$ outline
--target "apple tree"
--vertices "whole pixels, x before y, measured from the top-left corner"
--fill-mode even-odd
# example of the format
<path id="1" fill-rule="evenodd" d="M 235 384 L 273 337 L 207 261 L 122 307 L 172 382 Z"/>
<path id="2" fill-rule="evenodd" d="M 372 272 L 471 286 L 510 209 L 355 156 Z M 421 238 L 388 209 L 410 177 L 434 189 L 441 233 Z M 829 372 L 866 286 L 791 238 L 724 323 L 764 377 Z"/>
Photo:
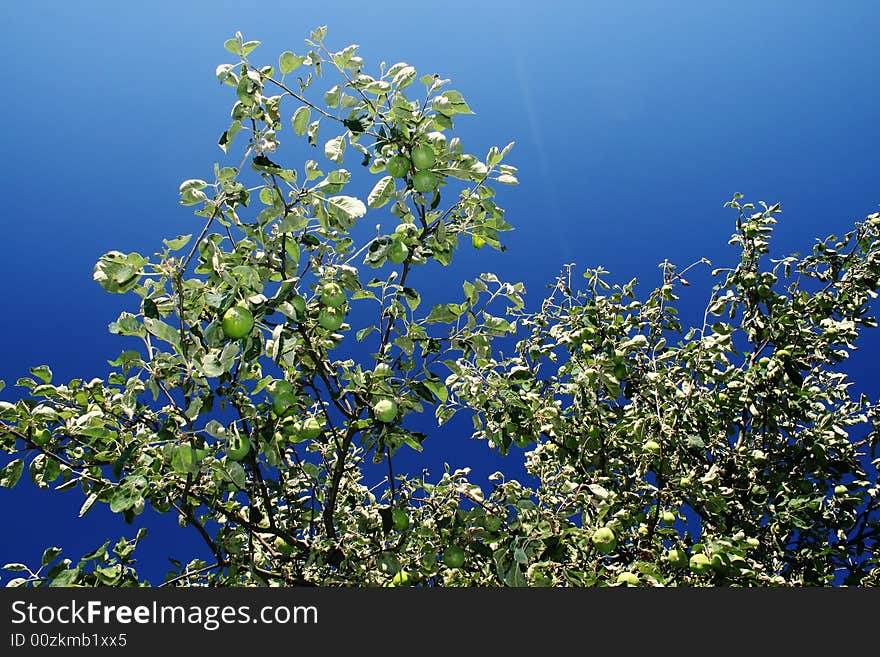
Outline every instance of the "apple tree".
<path id="1" fill-rule="evenodd" d="M 871 215 L 845 235 L 817 241 L 809 255 L 770 259 L 769 241 L 781 207 L 749 204 L 734 196 L 736 263 L 709 271 L 713 281 L 701 326 L 684 327 L 674 307 L 693 267 L 712 267 L 705 259 L 683 269 L 664 262 L 657 288 L 639 295 L 635 279 L 621 286 L 601 268 L 578 272 L 568 264 L 535 311 L 527 308 L 524 286 L 487 274 L 463 283 L 459 297 L 423 304 L 431 278 L 464 245 L 501 249 L 500 234 L 510 229 L 496 195 L 500 186 L 518 182 L 505 146 L 478 157 L 453 133 L 458 116 L 473 113 L 462 95 L 438 75 L 422 75 L 403 61 L 368 71 L 355 45 L 331 51 L 324 26 L 313 31 L 300 54 L 284 51 L 274 65 L 259 65 L 252 57 L 259 44 L 237 34 L 224 45 L 234 59 L 215 71 L 232 96 L 231 121 L 218 143 L 231 162 L 214 164 L 212 179 L 185 179 L 180 199 L 202 223 L 195 233 L 167 239 L 153 256 L 109 251 L 95 266 L 94 279 L 110 293 L 128 295 L 133 305 L 110 324 L 110 331 L 129 340 L 107 378 L 56 383 L 45 364 L 19 380 L 23 398 L 0 404 L 0 446 L 7 454 L 0 485 L 13 488 L 26 470 L 36 486 L 81 492 L 83 515 L 100 503 L 133 524 L 146 509 L 176 515 L 181 526 L 199 533 L 210 559 L 180 555 L 163 583 L 174 585 L 539 586 L 638 585 L 876 585 L 878 520 L 877 404 L 855 393 L 843 368 L 862 329 L 876 326 L 869 307 L 880 284 L 880 214 Z M 491 475 L 489 491 L 471 481 L 468 468 L 441 473 L 394 471 L 394 456 L 432 439 L 414 421 L 432 413 L 438 429 L 462 413 L 472 421 L 473 437 L 523 464 L 534 485 L 500 472 Z M 48 547 L 39 565 L 7 564 L 16 585 L 151 585 L 137 571 L 136 548 L 147 536 L 144 528 L 75 559 Z M 293 168 L 281 156 L 298 141 L 316 154 Z"/>

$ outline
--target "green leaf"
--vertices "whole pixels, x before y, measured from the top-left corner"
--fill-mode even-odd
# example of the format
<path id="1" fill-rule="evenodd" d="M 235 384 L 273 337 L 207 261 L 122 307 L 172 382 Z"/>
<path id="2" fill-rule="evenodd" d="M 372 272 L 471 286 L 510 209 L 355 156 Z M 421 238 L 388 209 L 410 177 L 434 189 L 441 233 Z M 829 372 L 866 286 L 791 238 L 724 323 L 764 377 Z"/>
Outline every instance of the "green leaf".
<path id="1" fill-rule="evenodd" d="M 488 330 L 502 334 L 513 332 L 511 324 L 502 318 L 491 316 L 485 313 L 484 314 L 484 325 Z"/>
<path id="2" fill-rule="evenodd" d="M 238 98 L 242 104 L 248 107 L 254 106 L 256 103 L 254 96 L 259 90 L 259 86 L 248 76 L 243 76 L 236 88 L 236 93 Z"/>
<path id="3" fill-rule="evenodd" d="M 411 66 L 404 66 L 397 71 L 392 79 L 392 84 L 397 85 L 401 90 L 409 86 L 415 80 L 417 73 L 416 69 Z"/>
<path id="4" fill-rule="evenodd" d="M 327 32 L 327 26 L 323 25 L 313 30 L 310 35 L 311 40 L 318 42 L 323 41 L 326 36 Z"/>
<path id="5" fill-rule="evenodd" d="M 235 120 L 227 130 L 223 133 L 218 141 L 219 147 L 225 152 L 227 152 L 236 134 L 242 129 L 242 125 L 239 120 Z M 234 169 L 230 167 L 229 169 Z"/>
<path id="6" fill-rule="evenodd" d="M 114 461 L 113 468 L 113 473 L 115 477 L 119 478 L 128 459 L 134 452 L 137 448 L 138 444 L 136 441 L 132 441 L 122 452 L 118 458 Z"/>
<path id="7" fill-rule="evenodd" d="M 320 123 L 320 119 L 318 119 L 309 124 L 307 131 L 308 139 L 309 144 L 313 146 L 317 145 L 318 138 L 318 134 Z"/>
<path id="8" fill-rule="evenodd" d="M 238 39 L 233 38 L 231 39 L 227 39 L 224 43 L 224 48 L 230 53 L 238 56 L 242 56 L 243 52 L 242 45 Z"/>
<path id="9" fill-rule="evenodd" d="M 424 434 L 417 434 L 407 431 L 405 431 L 399 434 L 404 444 L 418 452 L 423 452 L 423 447 L 420 439 L 424 439 Z"/>
<path id="10" fill-rule="evenodd" d="M 421 300 L 420 294 L 414 289 L 405 286 L 402 290 L 403 297 L 412 312 L 414 312 L 420 304 Z"/>
<path id="11" fill-rule="evenodd" d="M 215 438 L 222 439 L 226 439 L 227 435 L 226 427 L 217 420 L 211 419 L 205 426 L 205 432 Z"/>
<path id="12" fill-rule="evenodd" d="M 490 168 L 501 161 L 503 157 L 500 152 L 497 146 L 492 146 L 489 151 L 486 158 L 486 165 Z"/>
<path id="13" fill-rule="evenodd" d="M 0 472 L 0 487 L 11 488 L 17 484 L 23 471 L 24 463 L 22 459 L 15 459 L 7 464 Z"/>
<path id="14" fill-rule="evenodd" d="M 179 236 L 173 239 L 163 239 L 163 242 L 170 252 L 176 251 L 182 248 L 187 244 L 188 244 L 192 237 L 192 234 L 188 234 Z"/>
<path id="15" fill-rule="evenodd" d="M 377 563 L 381 571 L 382 571 L 390 575 L 397 573 L 401 568 L 400 562 L 396 555 L 389 551 L 385 551 L 380 553 L 377 559 Z"/>
<path id="16" fill-rule="evenodd" d="M 351 63 L 357 52 L 358 46 L 353 44 L 348 46 L 341 51 L 332 54 L 332 59 L 335 65 L 336 65 L 340 68 L 352 68 Z"/>
<path id="17" fill-rule="evenodd" d="M 252 40 L 242 43 L 242 52 L 245 57 L 249 54 L 257 47 L 261 44 L 261 41 Z"/>
<path id="18" fill-rule="evenodd" d="M 181 345 L 179 332 L 168 324 L 161 320 L 145 317 L 143 323 L 148 332 L 158 338 L 174 346 L 179 349 Z"/>
<path id="19" fill-rule="evenodd" d="M 122 312 L 116 320 L 109 325 L 109 331 L 114 334 L 122 335 L 143 337 L 146 334 L 142 325 L 138 322 L 137 317 L 130 313 L 126 312 Z"/>
<path id="20" fill-rule="evenodd" d="M 514 560 L 504 576 L 504 580 L 507 585 L 511 587 L 524 587 L 528 586 L 528 583 L 521 571 L 519 563 Z"/>
<path id="21" fill-rule="evenodd" d="M 194 449 L 189 445 L 177 445 L 172 452 L 171 465 L 175 472 L 182 474 L 193 474 L 197 472 L 199 468 L 197 455 Z"/>
<path id="22" fill-rule="evenodd" d="M 413 354 L 415 345 L 413 340 L 405 336 L 400 336 L 394 340 L 393 344 L 399 347 L 407 356 L 411 356 Z"/>
<path id="23" fill-rule="evenodd" d="M 295 134 L 299 136 L 305 135 L 308 128 L 308 124 L 311 116 L 311 111 L 309 107 L 303 106 L 297 109 L 293 115 L 292 119 L 292 123 Z"/>
<path id="24" fill-rule="evenodd" d="M 229 64 L 220 64 L 215 70 L 215 74 L 219 81 L 230 86 L 236 87 L 238 80 L 236 75 L 233 71 L 235 65 Z"/>
<path id="25" fill-rule="evenodd" d="M 259 154 L 254 157 L 251 162 L 252 168 L 257 171 L 264 171 L 271 174 L 282 174 L 284 170 L 282 166 L 274 162 L 269 158 L 263 154 Z"/>
<path id="26" fill-rule="evenodd" d="M 45 365 L 40 365 L 42 366 L 33 367 L 29 370 L 33 375 L 40 379 L 43 383 L 47 384 L 51 383 L 52 377 L 53 375 L 51 369 Z"/>
<path id="27" fill-rule="evenodd" d="M 450 323 L 456 321 L 463 311 L 458 304 L 440 304 L 433 307 L 425 321 L 428 323 Z"/>
<path id="28" fill-rule="evenodd" d="M 327 199 L 327 203 L 328 209 L 334 216 L 345 224 L 350 226 L 357 219 L 366 215 L 366 206 L 357 197 L 344 196 L 335 196 Z"/>
<path id="29" fill-rule="evenodd" d="M 377 182 L 369 194 L 367 199 L 369 207 L 374 208 L 380 208 L 387 204 L 396 190 L 394 181 L 392 176 L 385 176 Z"/>
<path id="30" fill-rule="evenodd" d="M 227 461 L 224 463 L 218 464 L 221 470 L 223 476 L 226 480 L 231 482 L 240 490 L 245 490 L 247 482 L 247 478 L 245 470 L 238 462 L 232 461 Z"/>
<path id="31" fill-rule="evenodd" d="M 131 491 L 126 488 L 119 487 L 114 492 L 110 501 L 110 510 L 115 513 L 120 513 L 130 508 L 135 504 L 136 500 L 131 494 Z"/>
<path id="32" fill-rule="evenodd" d="M 94 574 L 100 583 L 105 586 L 112 586 L 118 583 L 122 574 L 121 565 L 104 566 L 99 566 L 94 569 Z"/>
<path id="33" fill-rule="evenodd" d="M 706 449 L 706 446 L 704 442 L 701 437 L 695 434 L 689 434 L 686 438 L 685 443 L 688 448 L 694 450 L 699 450 L 701 451 Z"/>
<path id="34" fill-rule="evenodd" d="M 3 570 L 13 571 L 17 572 L 18 571 L 29 571 L 28 567 L 25 564 L 14 562 L 10 563 L 7 563 L 2 566 Z"/>
<path id="35" fill-rule="evenodd" d="M 79 568 L 74 569 L 67 569 L 63 570 L 57 575 L 53 579 L 49 584 L 50 587 L 69 587 L 75 583 L 80 573 Z"/>
<path id="36" fill-rule="evenodd" d="M 432 104 L 434 110 L 447 117 L 451 117 L 457 114 L 472 114 L 474 113 L 467 104 L 459 92 L 452 90 L 448 90 L 435 97 Z"/>
<path id="37" fill-rule="evenodd" d="M 56 460 L 49 457 L 44 454 L 39 454 L 31 463 L 29 467 L 32 481 L 40 488 L 46 488 L 60 476 L 60 466 Z"/>
<path id="38" fill-rule="evenodd" d="M 52 562 L 62 551 L 62 548 L 58 547 L 49 547 L 44 550 L 41 560 L 41 564 L 45 566 Z"/>
<path id="39" fill-rule="evenodd" d="M 207 377 L 220 377 L 225 371 L 225 370 L 219 356 L 219 350 L 212 350 L 203 357 L 201 364 L 201 372 Z"/>
<path id="40" fill-rule="evenodd" d="M 220 355 L 220 361 L 224 372 L 228 372 L 231 370 L 236 358 L 240 354 L 240 349 L 238 344 L 234 342 L 226 343 Z"/>
<path id="41" fill-rule="evenodd" d="M 188 192 L 201 190 L 207 187 L 208 183 L 206 181 L 199 179 L 189 179 L 183 181 L 179 186 L 179 194 L 183 195 Z"/>
<path id="42" fill-rule="evenodd" d="M 368 335 L 377 330 L 376 326 L 372 325 L 361 329 L 356 332 L 356 338 L 357 342 L 362 342 Z"/>
<path id="43" fill-rule="evenodd" d="M 305 62 L 306 58 L 305 56 L 298 56 L 292 52 L 286 51 L 279 56 L 279 67 L 282 73 L 283 74 L 287 74 L 292 72 L 301 66 Z"/>
<path id="44" fill-rule="evenodd" d="M 136 287 L 143 272 L 142 268 L 148 261 L 137 253 L 124 254 L 118 251 L 110 251 L 101 256 L 94 268 L 93 279 L 100 284 L 107 291 L 111 293 L 125 293 Z"/>
<path id="45" fill-rule="evenodd" d="M 335 85 L 324 94 L 324 100 L 326 105 L 331 108 L 335 108 L 339 105 L 340 99 L 342 93 L 339 85 Z"/>
<path id="46" fill-rule="evenodd" d="M 84 502 L 79 510 L 78 517 L 83 517 L 92 507 L 98 499 L 98 493 L 91 493 Z"/>
<path id="47" fill-rule="evenodd" d="M 301 253 L 299 243 L 293 239 L 287 239 L 285 242 L 285 250 L 289 257 L 294 267 L 296 267 L 300 261 Z"/>
<path id="48" fill-rule="evenodd" d="M 320 169 L 317 162 L 313 160 L 307 160 L 304 165 L 304 169 L 306 174 L 306 179 L 310 181 L 324 174 Z"/>
<path id="49" fill-rule="evenodd" d="M 345 147 L 345 140 L 343 136 L 338 136 L 329 140 L 324 147 L 324 155 L 330 160 L 338 164 L 342 163 L 344 157 Z"/>
<path id="50" fill-rule="evenodd" d="M 441 402 L 445 402 L 448 397 L 448 390 L 441 380 L 424 379 L 423 383 L 439 400 Z"/>

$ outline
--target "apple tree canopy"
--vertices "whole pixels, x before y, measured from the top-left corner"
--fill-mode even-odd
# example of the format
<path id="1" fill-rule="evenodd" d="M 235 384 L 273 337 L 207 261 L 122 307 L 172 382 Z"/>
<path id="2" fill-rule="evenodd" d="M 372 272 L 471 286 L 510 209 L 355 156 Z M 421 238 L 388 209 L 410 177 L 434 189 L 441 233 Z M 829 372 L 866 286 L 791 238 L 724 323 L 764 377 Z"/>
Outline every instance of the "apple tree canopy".
<path id="1" fill-rule="evenodd" d="M 703 260 L 681 267 L 665 261 L 654 289 L 619 283 L 606 270 L 563 266 L 543 299 L 528 297 L 523 285 L 487 273 L 463 283 L 458 297 L 423 304 L 432 276 L 463 248 L 499 248 L 508 225 L 502 203 L 518 180 L 509 145 L 471 154 L 454 129 L 474 112 L 448 79 L 419 73 L 406 62 L 368 66 L 354 45 L 332 50 L 323 26 L 310 33 L 303 49 L 263 61 L 260 43 L 235 34 L 215 75 L 229 90 L 232 118 L 217 142 L 223 157 L 209 180 L 186 179 L 178 191 L 199 222 L 191 233 L 166 239 L 152 256 L 109 250 L 94 267 L 94 279 L 109 292 L 136 298 L 137 312 L 121 312 L 109 328 L 125 342 L 107 378 L 58 382 L 45 364 L 18 380 L 24 398 L 0 404 L 1 487 L 12 488 L 23 478 L 82 498 L 81 516 L 101 504 L 133 523 L 147 508 L 174 515 L 205 542 L 210 559 L 177 554 L 165 581 L 173 585 L 512 586 L 777 586 L 878 585 L 878 405 L 854 392 L 844 368 L 863 329 L 876 329 L 871 307 L 880 286 L 880 213 L 855 223 L 847 234 L 818 239 L 807 254 L 770 259 L 769 247 L 781 205 L 748 202 L 738 193 L 729 202 L 734 258 L 719 266 Z M 136 551 L 149 537 L 143 528 L 80 557 L 54 547 L 5 567 L 16 576 L 9 585 L 156 585 L 137 572 Z M 526 470 L 529 484 L 501 471 L 479 486 L 467 468 L 436 473 L 395 469 L 394 456 L 440 438 L 414 429 L 413 418 L 431 416 L 438 437 L 454 416 L 466 417 L 474 437 Z M 705 294 L 705 314 L 695 326 L 682 323 L 675 304 L 684 295 Z M 703 293 L 684 278 L 699 267 L 712 279 Z M 289 163 L 285 154 L 298 148 L 309 158 Z M 235 326 L 223 318 L 231 308 L 240 308 Z"/>

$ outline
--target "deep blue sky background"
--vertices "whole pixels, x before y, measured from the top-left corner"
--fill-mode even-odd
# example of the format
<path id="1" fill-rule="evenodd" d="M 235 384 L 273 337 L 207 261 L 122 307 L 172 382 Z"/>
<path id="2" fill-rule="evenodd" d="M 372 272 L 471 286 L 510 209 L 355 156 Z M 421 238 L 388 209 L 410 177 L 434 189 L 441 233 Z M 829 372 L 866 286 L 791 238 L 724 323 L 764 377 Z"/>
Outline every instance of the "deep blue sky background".
<path id="1" fill-rule="evenodd" d="M 506 235 L 507 253 L 464 250 L 443 279 L 429 279 L 437 297 L 459 294 L 461 281 L 487 270 L 526 284 L 534 305 L 562 263 L 607 267 L 621 281 L 633 276 L 653 285 L 664 257 L 684 265 L 704 255 L 720 266 L 736 256 L 726 243 L 735 217 L 721 205 L 739 190 L 752 200 L 781 201 L 785 216 L 777 232 L 776 253 L 808 249 L 814 237 L 844 230 L 880 205 L 880 120 L 880 59 L 876 55 L 880 8 L 875 1 L 615 2 L 274 2 L 212 2 L 36 2 L 8 4 L 3 10 L 5 57 L 0 139 L 3 200 L 3 256 L 0 260 L 0 377 L 10 385 L 32 365 L 50 363 L 58 381 L 106 375 L 107 361 L 131 345 L 105 331 L 128 300 L 107 294 L 90 279 L 94 261 L 108 249 L 153 253 L 165 237 L 199 230 L 189 210 L 178 205 L 177 186 L 185 178 L 210 176 L 213 162 L 223 159 L 215 141 L 227 125 L 232 96 L 213 77 L 215 65 L 230 60 L 221 43 L 236 30 L 264 43 L 253 59 L 273 64 L 281 50 L 304 51 L 303 39 L 315 25 L 329 24 L 329 45 L 359 44 L 368 69 L 380 61 L 406 60 L 420 70 L 451 78 L 478 114 L 456 122 L 467 150 L 483 155 L 490 145 L 518 141 L 509 161 L 520 167 L 521 186 L 499 190 L 515 232 Z M 3 528 L 0 561 L 37 561 L 44 546 L 57 543 L 74 559 L 109 538 L 136 531 L 102 508 L 77 521 L 82 494 L 41 492 L 25 481 L 12 491 L 0 490 Z M 193 530 L 180 530 L 171 516 L 149 519 L 151 534 L 141 556 L 144 571 L 159 581 L 169 555 L 186 558 L 201 547 Z M 485 446 L 446 432 L 429 443 L 429 461 L 473 466 L 480 475 L 498 466 Z M 872 366 L 880 361 L 880 335 L 865 339 L 852 371 L 862 391 L 880 394 Z M 686 317 L 694 315 L 702 297 L 696 285 L 683 303 Z M 20 394 L 7 387 L 0 399 Z"/>

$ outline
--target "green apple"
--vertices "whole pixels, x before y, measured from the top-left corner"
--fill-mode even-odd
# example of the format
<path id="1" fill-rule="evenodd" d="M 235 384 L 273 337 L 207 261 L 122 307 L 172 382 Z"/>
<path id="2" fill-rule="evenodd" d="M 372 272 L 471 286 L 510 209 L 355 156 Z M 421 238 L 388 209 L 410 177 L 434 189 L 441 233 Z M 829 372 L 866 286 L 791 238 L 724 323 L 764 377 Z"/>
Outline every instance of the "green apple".
<path id="1" fill-rule="evenodd" d="M 707 555 L 703 553 L 696 553 L 690 557 L 689 564 L 691 570 L 697 574 L 703 574 L 709 571 L 711 567 L 711 562 Z"/>
<path id="2" fill-rule="evenodd" d="M 250 444 L 248 438 L 234 432 L 227 436 L 225 450 L 228 458 L 234 461 L 240 461 L 247 455 L 250 449 Z"/>
<path id="3" fill-rule="evenodd" d="M 393 577 L 391 581 L 391 586 L 409 586 L 411 582 L 411 577 L 407 571 L 402 569 L 396 573 Z"/>
<path id="4" fill-rule="evenodd" d="M 676 568 L 685 568 L 688 564 L 688 558 L 686 552 L 682 549 L 677 547 L 675 548 L 671 548 L 667 553 L 666 558 L 669 564 Z"/>
<path id="5" fill-rule="evenodd" d="M 387 257 L 392 263 L 399 264 L 403 263 L 409 255 L 410 251 L 407 245 L 401 240 L 393 239 L 387 250 Z"/>
<path id="6" fill-rule="evenodd" d="M 428 171 L 418 171 L 413 177 L 413 185 L 416 190 L 422 193 L 429 193 L 433 191 L 438 187 L 439 181 L 438 177 L 434 174 Z"/>
<path id="7" fill-rule="evenodd" d="M 665 524 L 670 525 L 675 523 L 676 519 L 675 514 L 670 511 L 664 511 L 661 515 L 661 521 Z"/>
<path id="8" fill-rule="evenodd" d="M 386 166 L 387 172 L 392 176 L 396 178 L 404 178 L 410 170 L 410 162 L 405 156 L 398 155 L 389 159 Z"/>
<path id="9" fill-rule="evenodd" d="M 276 551 L 281 554 L 288 555 L 292 554 L 294 550 L 293 546 L 288 543 L 284 538 L 279 536 L 274 539 L 273 545 Z"/>
<path id="10" fill-rule="evenodd" d="M 298 401 L 296 396 L 292 393 L 280 393 L 273 397 L 273 410 L 278 417 L 284 417 L 294 410 Z"/>
<path id="11" fill-rule="evenodd" d="M 459 545 L 450 545 L 444 550 L 443 557 L 444 564 L 449 568 L 458 569 L 463 565 L 465 558 L 464 550 Z"/>
<path id="12" fill-rule="evenodd" d="M 835 486 L 833 491 L 835 495 L 839 496 L 846 495 L 849 493 L 847 486 L 840 484 Z"/>
<path id="13" fill-rule="evenodd" d="M 617 540 L 613 530 L 609 527 L 602 527 L 596 530 L 595 530 L 591 537 L 591 540 L 595 547 L 602 553 L 608 553 L 614 550 L 617 544 Z"/>
<path id="14" fill-rule="evenodd" d="M 325 329 L 331 331 L 335 331 L 340 328 L 344 321 L 345 313 L 341 308 L 325 307 L 321 309 L 318 318 L 318 323 Z"/>
<path id="15" fill-rule="evenodd" d="M 760 546 L 760 542 L 759 539 L 752 537 L 748 537 L 747 539 L 746 537 L 746 542 L 749 546 L 754 548 Z"/>
<path id="16" fill-rule="evenodd" d="M 373 378 L 378 379 L 382 379 L 390 377 L 393 373 L 393 369 L 386 363 L 378 363 L 375 367 L 372 373 Z"/>
<path id="17" fill-rule="evenodd" d="M 297 433 L 301 441 L 312 440 L 318 437 L 324 430 L 324 425 L 316 417 L 309 417 L 297 426 Z"/>
<path id="18" fill-rule="evenodd" d="M 434 152 L 430 146 L 422 144 L 417 146 L 412 149 L 412 162 L 416 169 L 422 170 L 429 169 L 434 165 L 436 160 Z"/>
<path id="19" fill-rule="evenodd" d="M 724 559 L 720 554 L 713 554 L 710 560 L 710 564 L 713 569 L 717 572 L 724 572 L 727 568 L 727 563 Z"/>
<path id="20" fill-rule="evenodd" d="M 254 325 L 254 318 L 251 312 L 243 306 L 233 306 L 224 313 L 222 320 L 222 329 L 225 335 L 231 339 L 240 339 L 249 334 Z"/>
<path id="21" fill-rule="evenodd" d="M 643 448 L 645 451 L 655 455 L 660 453 L 661 449 L 660 444 L 653 440 L 649 440 L 644 443 Z"/>
<path id="22" fill-rule="evenodd" d="M 412 223 L 404 222 L 395 227 L 395 234 L 401 235 L 406 238 L 410 233 L 414 233 L 418 231 L 418 227 Z"/>
<path id="23" fill-rule="evenodd" d="M 639 583 L 639 577 L 635 573 L 629 572 L 621 572 L 617 578 L 617 584 L 624 584 L 628 586 L 637 586 Z"/>
<path id="24" fill-rule="evenodd" d="M 398 409 L 397 405 L 393 400 L 385 398 L 386 399 L 381 399 L 374 403 L 372 410 L 375 417 L 380 421 L 386 423 L 392 422 L 396 418 Z"/>
<path id="25" fill-rule="evenodd" d="M 398 531 L 402 532 L 408 529 L 410 525 L 409 517 L 405 509 L 392 509 L 392 523 L 394 528 Z"/>
<path id="26" fill-rule="evenodd" d="M 327 306 L 337 308 L 343 305 L 347 298 L 344 290 L 337 282 L 330 282 L 325 284 L 321 287 L 320 296 L 321 302 Z"/>

